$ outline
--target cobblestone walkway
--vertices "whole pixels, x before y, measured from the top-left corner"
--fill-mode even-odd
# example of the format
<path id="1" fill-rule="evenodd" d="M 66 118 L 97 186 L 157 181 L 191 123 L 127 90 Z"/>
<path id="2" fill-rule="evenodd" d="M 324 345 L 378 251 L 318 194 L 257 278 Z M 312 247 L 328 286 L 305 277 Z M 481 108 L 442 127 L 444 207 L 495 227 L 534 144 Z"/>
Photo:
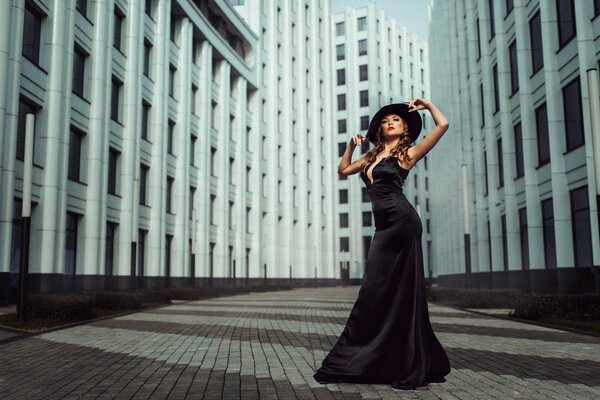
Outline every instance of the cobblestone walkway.
<path id="1" fill-rule="evenodd" d="M 358 292 L 359 287 L 311 288 L 223 297 L 179 304 L 92 323 L 28 338 L 0 346 L 0 396 L 4 399 L 111 398 L 167 399 L 378 399 L 600 399 L 600 339 L 492 317 L 430 304 L 430 316 L 435 332 L 449 355 L 452 369 L 445 382 L 410 391 L 399 391 L 387 385 L 349 384 L 318 384 L 312 375 L 341 332 Z"/>

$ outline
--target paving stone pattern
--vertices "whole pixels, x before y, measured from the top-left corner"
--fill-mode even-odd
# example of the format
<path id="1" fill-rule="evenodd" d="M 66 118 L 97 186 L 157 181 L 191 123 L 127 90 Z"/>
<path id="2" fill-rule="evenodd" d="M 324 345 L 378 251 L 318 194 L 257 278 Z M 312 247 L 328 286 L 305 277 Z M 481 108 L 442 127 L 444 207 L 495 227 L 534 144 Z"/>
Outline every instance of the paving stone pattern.
<path id="1" fill-rule="evenodd" d="M 184 303 L 77 326 L 0 345 L 0 398 L 7 399 L 131 399 L 444 399 L 600 399 L 600 338 L 501 319 L 429 303 L 431 322 L 450 359 L 452 370 L 445 381 L 412 391 L 401 391 L 384 384 L 320 384 L 311 377 L 342 331 L 359 289 L 353 287 L 307 288 L 284 291 L 253 293 Z"/>

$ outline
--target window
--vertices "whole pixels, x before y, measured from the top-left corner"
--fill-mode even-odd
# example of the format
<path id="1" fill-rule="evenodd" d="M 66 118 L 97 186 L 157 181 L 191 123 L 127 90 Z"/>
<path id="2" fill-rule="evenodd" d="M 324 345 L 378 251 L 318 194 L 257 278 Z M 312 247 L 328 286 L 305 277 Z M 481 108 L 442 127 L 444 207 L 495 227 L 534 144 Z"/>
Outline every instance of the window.
<path id="1" fill-rule="evenodd" d="M 341 213 L 339 214 L 340 220 L 340 226 L 341 228 L 348 227 L 348 213 Z"/>
<path id="2" fill-rule="evenodd" d="M 345 151 L 346 147 L 346 143 L 345 142 L 341 142 L 339 143 L 338 144 L 338 156 L 341 157 L 342 157 Z"/>
<path id="3" fill-rule="evenodd" d="M 348 190 L 346 189 L 340 189 L 339 192 L 339 200 L 340 204 L 347 204 L 348 202 Z"/>
<path id="4" fill-rule="evenodd" d="M 341 119 L 339 120 L 338 121 L 338 133 L 346 133 L 347 131 L 347 126 L 346 119 Z"/>
<path id="5" fill-rule="evenodd" d="M 496 114 L 499 110 L 499 96 L 498 77 L 498 73 L 497 64 L 494 64 L 493 68 L 492 68 L 494 96 L 494 114 Z"/>
<path id="6" fill-rule="evenodd" d="M 372 226 L 372 223 L 371 212 L 367 211 L 363 211 L 362 214 L 362 225 L 363 227 L 367 227 Z"/>
<path id="7" fill-rule="evenodd" d="M 150 64 L 151 58 L 152 44 L 146 40 L 144 40 L 144 44 L 143 65 L 143 72 L 146 77 L 150 78 Z"/>
<path id="8" fill-rule="evenodd" d="M 153 0 L 145 0 L 145 11 L 146 15 L 147 15 L 152 18 L 152 4 Z"/>
<path id="9" fill-rule="evenodd" d="M 109 149 L 108 170 L 108 194 L 119 195 L 118 186 L 118 166 L 119 152 L 115 149 L 111 148 Z"/>
<path id="10" fill-rule="evenodd" d="M 571 213 L 573 237 L 573 243 L 576 267 L 588 267 L 593 265 L 592 252 L 592 239 L 588 199 L 588 191 L 587 186 L 584 186 L 570 191 Z"/>
<path id="11" fill-rule="evenodd" d="M 485 123 L 484 112 L 484 104 L 483 87 L 483 83 L 480 83 L 479 91 L 480 93 L 480 128 L 483 128 Z"/>
<path id="12" fill-rule="evenodd" d="M 81 160 L 81 155 L 82 141 L 83 133 L 71 127 L 70 133 L 69 148 L 68 178 L 68 179 L 79 182 L 81 178 L 81 172 L 80 168 Z"/>
<path id="13" fill-rule="evenodd" d="M 538 157 L 538 165 L 541 166 L 545 164 L 549 163 L 550 159 L 549 136 L 547 114 L 546 104 L 544 103 L 538 107 L 535 111 L 536 125 L 537 139 Z"/>
<path id="14" fill-rule="evenodd" d="M 122 84 L 117 78 L 113 76 L 112 80 L 111 99 L 111 119 L 116 122 L 120 122 L 120 95 Z"/>
<path id="15" fill-rule="evenodd" d="M 189 161 L 191 166 L 195 166 L 195 155 L 197 140 L 197 136 L 196 136 L 192 134 L 191 136 L 190 143 L 191 143 L 190 147 L 190 151 L 189 158 L 190 156 L 190 161 Z"/>
<path id="16" fill-rule="evenodd" d="M 362 189 L 362 202 L 370 202 L 370 197 L 366 188 L 364 186 Z"/>
<path id="17" fill-rule="evenodd" d="M 33 104 L 21 98 L 19 102 L 19 111 L 17 131 L 17 137 L 16 158 L 19 160 L 24 161 L 25 154 L 26 126 L 26 115 L 30 113 L 35 115 L 37 120 L 38 107 Z M 34 149 L 35 147 L 36 138 L 35 130 L 38 130 L 34 125 Z"/>
<path id="18" fill-rule="evenodd" d="M 43 16 L 31 6 L 29 2 L 25 3 L 24 17 L 22 54 L 34 64 L 39 65 L 41 34 L 41 28 Z"/>
<path id="19" fill-rule="evenodd" d="M 359 79 L 360 81 L 364 81 L 368 80 L 368 66 L 366 65 L 363 65 L 359 66 Z"/>
<path id="20" fill-rule="evenodd" d="M 360 129 L 364 131 L 369 129 L 369 117 L 367 116 L 361 116 L 360 119 Z M 369 142 L 367 141 L 365 142 L 363 142 L 363 144 L 367 142 Z"/>
<path id="21" fill-rule="evenodd" d="M 594 0 L 594 17 L 600 14 L 600 0 Z"/>
<path id="22" fill-rule="evenodd" d="M 145 140 L 149 140 L 149 132 L 150 114 L 150 110 L 151 106 L 143 100 L 142 104 L 142 108 L 141 129 L 141 138 Z"/>
<path id="23" fill-rule="evenodd" d="M 173 214 L 173 186 L 174 178 L 168 176 L 167 178 L 166 195 L 166 212 L 170 214 Z"/>
<path id="24" fill-rule="evenodd" d="M 366 17 L 359 17 L 357 20 L 357 29 L 358 31 L 362 31 L 366 30 L 366 26 L 367 20 L 366 22 Z"/>
<path id="25" fill-rule="evenodd" d="M 488 194 L 488 177 L 487 158 L 487 153 L 484 149 L 483 157 L 484 155 L 484 163 L 485 181 L 484 192 L 484 196 L 487 196 Z"/>
<path id="26" fill-rule="evenodd" d="M 107 222 L 106 229 L 106 235 L 105 258 L 105 276 L 113 276 L 114 266 L 115 242 L 115 235 L 117 227 L 117 224 L 112 222 Z"/>
<path id="27" fill-rule="evenodd" d="M 361 154 L 365 154 L 369 149 L 369 141 L 367 140 L 361 144 Z"/>
<path id="28" fill-rule="evenodd" d="M 506 216 L 504 213 L 502 216 L 501 214 L 501 233 L 502 243 L 504 270 L 508 272 L 508 252 L 507 237 Z"/>
<path id="29" fill-rule="evenodd" d="M 541 201 L 542 211 L 543 235 L 544 243 L 545 265 L 546 268 L 554 268 L 557 266 L 556 257 L 556 250 L 554 226 L 553 203 L 552 198 Z"/>
<path id="30" fill-rule="evenodd" d="M 506 15 L 510 14 L 514 7 L 514 0 L 506 0 Z"/>
<path id="31" fill-rule="evenodd" d="M 574 0 L 556 0 L 558 26 L 559 44 L 559 48 L 564 47 L 570 40 L 576 36 L 576 26 L 574 4 Z"/>
<path id="32" fill-rule="evenodd" d="M 149 167 L 143 164 L 141 164 L 140 169 L 139 192 L 139 204 L 142 205 L 148 205 L 147 200 L 147 183 L 148 177 Z"/>
<path id="33" fill-rule="evenodd" d="M 359 92 L 360 103 L 360 107 L 368 107 L 369 105 L 369 101 L 368 90 L 363 90 Z"/>
<path id="34" fill-rule="evenodd" d="M 476 21 L 477 41 L 477 60 L 478 62 L 481 56 L 481 44 L 480 25 L 479 18 L 477 18 Z"/>
<path id="35" fill-rule="evenodd" d="M 583 117 L 582 112 L 581 96 L 580 81 L 579 76 L 564 87 L 562 91 L 563 95 L 563 106 L 565 123 L 566 139 L 567 152 L 584 145 Z"/>
<path id="36" fill-rule="evenodd" d="M 87 0 L 76 0 L 76 4 L 75 5 L 76 9 L 79 13 L 85 17 L 87 17 L 87 11 L 88 7 Z"/>
<path id="37" fill-rule="evenodd" d="M 66 229 L 65 246 L 65 252 L 64 257 L 65 263 L 64 274 L 73 276 L 76 274 L 77 246 L 79 216 L 73 213 L 67 212 L 66 222 L 65 231 Z"/>
<path id="38" fill-rule="evenodd" d="M 513 40 L 509 47 L 509 51 L 510 67 L 511 69 L 510 73 L 511 81 L 511 95 L 518 91 L 519 88 L 518 73 L 517 52 L 516 47 L 516 40 Z"/>
<path id="39" fill-rule="evenodd" d="M 339 94 L 337 97 L 337 108 L 339 111 L 347 109 L 346 108 L 346 95 L 344 94 Z"/>
<path id="40" fill-rule="evenodd" d="M 344 22 L 339 22 L 335 24 L 336 30 L 336 36 L 343 36 L 345 33 L 345 26 Z"/>
<path id="41" fill-rule="evenodd" d="M 175 124 L 176 123 L 169 119 L 168 124 L 167 147 L 167 150 L 169 154 L 174 155 L 174 130 Z"/>
<path id="42" fill-rule="evenodd" d="M 490 25 L 490 40 L 494 37 L 495 33 L 495 29 L 494 12 L 494 1 L 496 0 L 488 0 L 489 11 Z"/>
<path id="43" fill-rule="evenodd" d="M 176 68 L 172 65 L 170 65 L 169 68 L 169 96 L 172 98 L 174 98 L 174 88 L 175 76 Z"/>
<path id="44" fill-rule="evenodd" d="M 497 141 L 497 147 L 498 167 L 498 171 L 499 177 L 498 175 L 499 183 L 498 188 L 502 188 L 504 185 L 503 164 L 502 140 L 502 138 L 498 138 Z"/>
<path id="45" fill-rule="evenodd" d="M 177 32 L 177 22 L 176 18 L 175 18 L 172 13 L 172 17 L 170 21 L 170 40 L 174 43 L 176 42 Z"/>
<path id="46" fill-rule="evenodd" d="M 166 278 L 170 278 L 171 274 L 171 267 L 172 245 L 173 235 L 171 235 L 167 234 L 166 236 L 165 234 L 165 276 Z M 167 279 L 165 285 L 166 287 L 170 287 L 170 279 Z"/>
<path id="47" fill-rule="evenodd" d="M 362 39 L 358 41 L 358 56 L 367 55 L 368 50 L 367 49 L 367 39 Z"/>
<path id="48" fill-rule="evenodd" d="M 340 237 L 340 251 L 344 252 L 348 252 L 349 250 L 349 238 L 347 237 Z"/>
<path id="49" fill-rule="evenodd" d="M 338 44 L 340 45 L 336 45 L 336 60 L 344 60 L 345 58 L 345 48 L 344 44 Z"/>
<path id="50" fill-rule="evenodd" d="M 72 92 L 78 96 L 84 98 L 85 72 L 85 66 L 86 60 L 88 56 L 79 46 L 75 45 L 74 47 L 73 64 L 72 88 Z"/>
<path id="51" fill-rule="evenodd" d="M 210 208 L 209 213 L 210 219 L 209 221 L 211 225 L 214 225 L 216 221 L 215 210 L 215 208 L 216 196 L 212 194 L 210 196 L 211 201 L 210 202 Z"/>
<path id="52" fill-rule="evenodd" d="M 515 125 L 514 130 L 515 155 L 516 167 L 516 178 L 524 176 L 524 165 L 523 148 L 522 131 L 521 124 L 520 122 Z"/>
<path id="53" fill-rule="evenodd" d="M 518 210 L 519 216 L 519 231 L 520 235 L 521 255 L 521 265 L 523 270 L 529 269 L 529 256 L 528 233 L 528 228 L 527 221 L 526 208 L 522 208 Z"/>
<path id="54" fill-rule="evenodd" d="M 337 85 L 344 85 L 346 81 L 346 78 L 345 69 L 338 69 L 337 72 Z"/>
<path id="55" fill-rule="evenodd" d="M 539 9 L 529 22 L 530 39 L 531 49 L 531 54 L 532 74 L 534 74 L 538 71 L 543 67 L 543 59 L 542 36 L 540 12 Z"/>
<path id="56" fill-rule="evenodd" d="M 137 256 L 138 264 L 137 277 L 144 277 L 145 264 L 146 244 L 146 238 L 148 231 L 139 228 L 138 233 L 138 239 Z"/>
<path id="57" fill-rule="evenodd" d="M 122 51 L 122 40 L 124 16 L 119 9 L 115 5 L 114 14 L 114 22 L 113 41 L 113 45 L 116 50 Z"/>

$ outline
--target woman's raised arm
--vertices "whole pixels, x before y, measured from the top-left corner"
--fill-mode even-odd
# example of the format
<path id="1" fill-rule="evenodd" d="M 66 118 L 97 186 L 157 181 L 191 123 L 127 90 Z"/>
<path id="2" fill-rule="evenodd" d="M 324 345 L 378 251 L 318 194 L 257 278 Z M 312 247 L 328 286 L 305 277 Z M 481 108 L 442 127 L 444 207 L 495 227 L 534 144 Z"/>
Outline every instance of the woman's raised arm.
<path id="1" fill-rule="evenodd" d="M 351 175 L 356 173 L 360 171 L 362 166 L 366 161 L 365 155 L 361 156 L 359 159 L 352 163 L 351 161 L 353 152 L 355 148 L 363 143 L 366 139 L 364 135 L 357 134 L 351 138 L 343 154 L 338 167 L 338 174 L 343 175 Z"/>
<path id="2" fill-rule="evenodd" d="M 415 112 L 422 109 L 428 109 L 432 116 L 436 125 L 433 130 L 417 144 L 408 149 L 408 154 L 412 159 L 411 163 L 413 165 L 420 159 L 426 155 L 435 145 L 447 130 L 449 126 L 449 122 L 439 109 L 430 101 L 418 98 L 408 104 L 413 107 L 408 112 Z"/>

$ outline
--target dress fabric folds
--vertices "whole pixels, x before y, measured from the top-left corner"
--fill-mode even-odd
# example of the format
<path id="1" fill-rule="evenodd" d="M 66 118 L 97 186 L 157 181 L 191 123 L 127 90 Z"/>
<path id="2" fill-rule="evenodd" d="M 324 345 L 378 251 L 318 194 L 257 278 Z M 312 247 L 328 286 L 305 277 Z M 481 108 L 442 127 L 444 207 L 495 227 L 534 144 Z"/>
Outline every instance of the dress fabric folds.
<path id="1" fill-rule="evenodd" d="M 371 199 L 375 225 L 375 231 L 367 257 L 367 264 L 359 292 L 342 333 L 313 376 L 319 382 L 387 383 L 399 388 L 424 386 L 431 382 L 442 382 L 450 370 L 450 364 L 446 353 L 434 333 L 430 322 L 424 282 L 423 259 L 421 243 L 422 227 L 418 213 L 403 194 L 403 183 L 410 172 L 399 165 L 396 157 L 388 157 L 378 162 L 372 169 L 373 183 L 364 173 L 360 173 Z"/>

